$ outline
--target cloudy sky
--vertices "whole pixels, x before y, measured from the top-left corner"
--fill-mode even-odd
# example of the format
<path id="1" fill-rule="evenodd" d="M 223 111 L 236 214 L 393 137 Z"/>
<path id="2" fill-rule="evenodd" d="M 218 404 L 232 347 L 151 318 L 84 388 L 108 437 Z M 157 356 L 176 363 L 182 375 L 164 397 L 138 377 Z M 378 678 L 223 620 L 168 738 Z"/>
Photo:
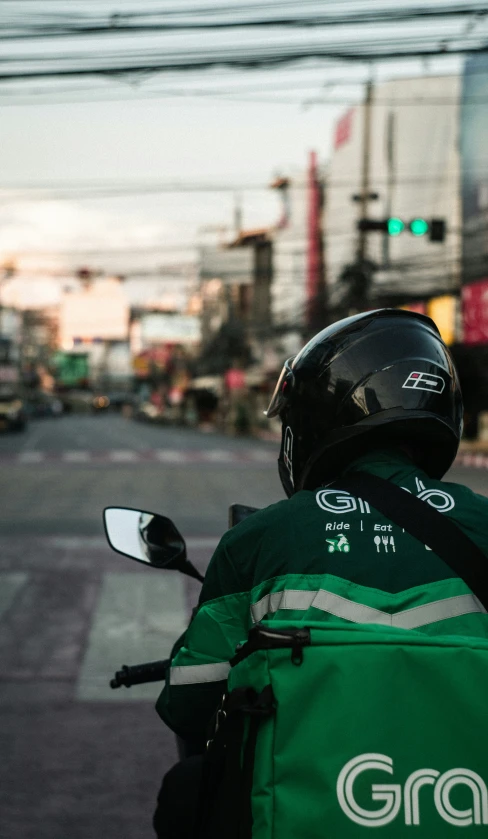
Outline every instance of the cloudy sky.
<path id="1" fill-rule="evenodd" d="M 315 64 L 264 71 L 204 71 L 98 81 L 77 80 L 72 86 L 55 81 L 57 93 L 41 82 L 26 84 L 22 90 L 0 81 L 0 199 L 0 261 L 19 255 L 26 270 L 42 266 L 58 272 L 84 263 L 123 273 L 124 267 L 141 268 L 170 263 L 191 255 L 190 247 L 202 241 L 209 227 L 232 225 L 235 201 L 241 204 L 244 227 L 253 227 L 275 223 L 279 215 L 278 196 L 266 186 L 277 173 L 290 175 L 305 168 L 309 151 L 315 149 L 324 164 L 330 156 L 334 122 L 352 101 L 360 99 L 367 66 Z M 0 15 L 15 16 L 25 7 L 32 16 L 112 6 L 134 7 L 132 0 L 117 4 L 56 0 L 3 0 Z M 449 72 L 455 65 L 433 60 L 428 64 L 410 61 L 372 70 L 377 79 L 423 72 Z M 13 42 L 7 46 L 13 59 L 29 51 L 43 57 L 43 43 Z M 73 39 L 64 53 L 78 53 L 81 48 Z M 204 185 L 217 187 L 213 192 L 201 190 Z M 185 188 L 167 191 L 175 182 Z M 145 51 L 158 47 L 146 41 Z M 103 52 L 104 40 L 94 46 Z M 241 88 L 239 95 L 228 91 Z"/>
<path id="2" fill-rule="evenodd" d="M 328 108 L 303 109 L 294 105 L 203 100 L 166 100 L 18 106 L 5 109 L 1 128 L 0 183 L 14 185 L 53 184 L 84 181 L 162 183 L 166 182 L 207 183 L 219 185 L 265 185 L 274 173 L 304 168 L 309 150 L 315 148 L 324 159 L 328 153 L 334 113 Z M 2 204 L 1 246 L 14 248 L 45 247 L 88 247 L 190 241 L 199 226 L 231 224 L 235 191 L 215 193 L 168 193 L 82 200 L 74 188 L 67 200 L 34 202 L 34 195 L 26 202 L 12 192 Z M 242 189 L 244 224 L 253 226 L 272 221 L 278 210 L 275 195 Z"/>

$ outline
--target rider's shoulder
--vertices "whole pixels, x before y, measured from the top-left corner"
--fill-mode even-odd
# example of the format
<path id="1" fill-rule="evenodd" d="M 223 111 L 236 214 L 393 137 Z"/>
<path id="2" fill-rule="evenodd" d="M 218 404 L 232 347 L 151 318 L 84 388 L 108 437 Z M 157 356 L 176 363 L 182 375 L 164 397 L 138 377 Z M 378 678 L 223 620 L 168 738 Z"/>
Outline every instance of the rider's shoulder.
<path id="1" fill-rule="evenodd" d="M 448 493 L 460 501 L 462 500 L 465 504 L 474 508 L 478 508 L 483 510 L 485 514 L 488 510 L 488 498 L 484 495 L 478 493 L 464 484 L 442 480 L 435 482 L 438 487 L 445 492 Z"/>

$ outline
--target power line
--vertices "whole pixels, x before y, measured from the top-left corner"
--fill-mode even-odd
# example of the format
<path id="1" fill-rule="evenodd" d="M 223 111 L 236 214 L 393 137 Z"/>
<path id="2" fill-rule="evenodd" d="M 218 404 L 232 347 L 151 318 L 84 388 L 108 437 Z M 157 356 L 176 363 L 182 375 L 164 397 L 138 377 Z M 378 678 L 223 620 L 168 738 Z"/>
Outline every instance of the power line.
<path id="1" fill-rule="evenodd" d="M 264 47 L 255 46 L 253 50 L 248 47 L 223 50 L 212 55 L 209 51 L 188 53 L 186 57 L 181 54 L 168 54 L 163 62 L 156 53 L 152 63 L 145 57 L 135 57 L 130 61 L 127 56 L 120 57 L 114 56 L 109 59 L 111 63 L 89 63 L 79 66 L 59 66 L 62 56 L 57 56 L 55 61 L 58 65 L 48 69 L 39 68 L 0 71 L 0 81 L 58 78 L 72 78 L 84 76 L 99 76 L 112 77 L 130 74 L 151 73 L 161 73 L 170 71 L 185 71 L 218 67 L 235 67 L 241 69 L 261 67 L 280 66 L 309 59 L 333 59 L 353 62 L 378 61 L 411 58 L 423 58 L 441 55 L 481 54 L 488 51 L 488 44 L 450 46 L 446 43 L 445 48 L 433 47 L 431 38 L 425 47 L 418 40 L 410 49 L 404 40 L 398 39 L 396 44 L 388 43 L 383 51 L 356 42 L 338 48 L 331 45 L 280 45 Z M 25 57 L 10 58 L 10 63 L 26 62 Z M 42 55 L 36 61 L 45 62 L 54 59 Z M 74 56 L 66 56 L 70 61 Z"/>
<path id="2" fill-rule="evenodd" d="M 228 183 L 208 182 L 158 182 L 152 181 L 126 182 L 119 181 L 109 182 L 40 182 L 27 184 L 0 182 L 0 191 L 14 193 L 11 197 L 11 201 L 19 201 L 27 197 L 31 200 L 61 200 L 73 197 L 74 192 L 78 200 L 89 200 L 99 198 L 116 198 L 141 194 L 186 193 L 216 193 L 259 192 L 264 191 L 271 195 L 269 183 L 232 182 Z M 457 170 L 445 171 L 441 174 L 431 175 L 427 173 L 420 175 L 396 175 L 395 185 L 404 185 L 441 184 L 472 171 L 479 175 L 488 175 L 488 169 L 460 167 Z M 324 187 L 326 191 L 357 186 L 358 178 L 349 178 L 337 179 L 324 177 Z M 377 177 L 373 175 L 372 182 L 376 188 L 385 185 L 389 182 L 387 176 Z M 307 191 L 308 187 L 307 183 L 293 183 L 292 176 L 290 189 Z M 45 193 L 36 197 L 36 192 Z"/>
<path id="3" fill-rule="evenodd" d="M 212 89 L 175 89 L 145 92 L 134 95 L 133 91 L 108 91 L 109 97 L 96 97 L 96 101 L 115 101 L 135 98 L 139 101 L 146 99 L 179 97 L 186 98 L 199 98 L 224 99 L 225 101 L 250 102 L 266 104 L 315 105 L 360 106 L 364 103 L 357 96 L 353 98 L 321 96 L 317 93 L 313 99 L 295 98 L 264 98 L 263 96 L 250 98 L 242 95 L 246 90 L 213 90 Z M 402 107 L 413 106 L 424 107 L 454 105 L 460 104 L 460 97 L 422 95 L 402 98 L 388 97 L 375 97 L 371 106 L 391 105 Z M 35 97 L 35 104 L 39 104 L 38 96 L 53 96 L 71 92 L 64 89 L 57 91 L 24 91 L 20 96 L 18 91 L 6 92 L 0 89 L 0 103 L 7 106 L 22 104 L 21 100 L 27 97 Z M 313 82 L 304 85 L 280 85 L 270 88 L 270 92 L 281 89 L 290 91 L 309 90 Z M 488 103 L 488 97 L 480 95 L 462 98 L 462 104 Z M 92 93 L 97 91 L 92 87 L 72 90 L 72 94 L 83 92 Z M 258 86 L 249 90 L 256 93 L 266 92 L 267 88 Z M 14 101 L 8 101 L 9 96 L 18 98 Z M 62 103 L 49 101 L 48 104 L 58 104 Z M 88 100 L 79 99 L 74 101 L 83 102 Z M 62 102 L 74 100 L 70 99 Z"/>
<path id="4" fill-rule="evenodd" d="M 12 24 L 14 31 L 10 33 L 0 34 L 0 40 L 7 41 L 13 40 L 50 39 L 101 34 L 111 37 L 128 34 L 194 30 L 216 30 L 223 29 L 283 27 L 306 28 L 329 27 L 385 23 L 395 24 L 401 22 L 448 18 L 463 18 L 483 15 L 485 11 L 479 6 L 457 5 L 447 8 L 400 9 L 390 8 L 369 12 L 346 14 L 326 14 L 322 13 L 315 17 L 296 16 L 293 12 L 286 16 L 265 17 L 222 20 L 199 20 L 205 13 L 192 12 L 189 22 L 170 22 L 171 13 L 163 12 L 133 13 L 117 13 L 107 16 L 107 20 L 99 23 L 70 23 L 66 22 L 23 25 L 20 31 Z M 127 21 L 149 17 L 154 21 L 149 24 L 134 24 Z M 181 18 L 187 17 L 190 13 L 175 12 L 174 16 Z M 157 18 L 163 16 L 164 22 L 158 23 Z M 223 10 L 219 14 L 225 14 Z"/>
<path id="5" fill-rule="evenodd" d="M 132 11 L 99 11 L 105 5 L 99 0 L 92 0 L 96 5 L 98 14 L 126 18 L 155 17 L 164 15 L 170 18 L 193 15 L 208 16 L 234 15 L 258 12 L 259 13 L 276 11 L 280 13 L 289 8 L 295 15 L 297 11 L 296 0 L 278 0 L 274 3 L 270 1 L 239 4 L 226 2 L 218 5 L 214 4 L 206 7 L 199 5 L 185 5 L 179 2 L 175 5 L 163 5 L 141 8 L 132 0 L 128 0 L 132 7 Z M 353 2 L 340 2 L 340 0 L 333 0 L 329 5 L 328 13 L 331 14 L 331 9 L 338 14 L 351 13 L 361 13 L 362 8 L 371 12 L 372 5 L 370 0 L 353 0 Z M 441 8 L 448 14 L 467 9 L 470 14 L 487 10 L 483 0 L 475 0 L 468 4 L 456 0 L 450 4 L 445 2 Z M 10 5 L 7 0 L 3 0 L 5 5 L 15 6 L 18 17 L 24 20 L 22 6 L 28 3 L 35 3 L 41 8 L 43 17 L 50 13 L 45 7 L 57 2 L 63 2 L 66 8 L 66 0 L 11 0 Z M 324 14 L 323 0 L 301 0 L 300 11 Z M 419 5 L 417 1 L 412 4 L 403 2 L 403 10 L 411 14 L 421 14 L 425 11 L 438 9 L 439 5 Z M 84 0 L 79 5 L 83 12 L 73 12 L 74 0 L 70 0 L 70 12 L 54 12 L 58 17 L 71 18 L 78 16 L 86 16 L 85 9 L 90 0 Z M 381 3 L 375 0 L 374 13 L 388 13 L 396 10 L 395 4 L 386 2 Z M 114 3 L 105 3 L 106 7 L 114 8 Z M 118 0 L 117 6 L 120 7 L 124 0 Z"/>

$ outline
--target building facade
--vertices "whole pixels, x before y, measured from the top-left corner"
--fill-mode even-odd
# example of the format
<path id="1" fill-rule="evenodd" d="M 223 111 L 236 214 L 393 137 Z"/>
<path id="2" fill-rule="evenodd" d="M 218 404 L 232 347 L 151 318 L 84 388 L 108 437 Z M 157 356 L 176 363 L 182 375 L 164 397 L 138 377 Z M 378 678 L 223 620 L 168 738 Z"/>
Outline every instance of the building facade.
<path id="1" fill-rule="evenodd" d="M 460 282 L 461 228 L 459 122 L 461 79 L 457 76 L 426 76 L 394 80 L 373 86 L 369 102 L 348 110 L 336 125 L 335 145 L 328 176 L 326 236 L 327 240 L 326 267 L 331 304 L 339 306 L 344 294 L 344 267 L 365 259 L 373 270 L 367 301 L 372 305 L 391 305 L 425 300 L 458 291 Z M 400 219 L 405 225 L 403 232 L 395 236 L 372 230 L 361 238 L 356 225 L 360 217 L 381 220 L 392 217 Z M 445 241 L 433 243 L 428 235 L 417 236 L 408 231 L 409 223 L 415 218 L 445 220 Z M 364 203 L 360 201 L 363 191 L 369 198 Z"/>

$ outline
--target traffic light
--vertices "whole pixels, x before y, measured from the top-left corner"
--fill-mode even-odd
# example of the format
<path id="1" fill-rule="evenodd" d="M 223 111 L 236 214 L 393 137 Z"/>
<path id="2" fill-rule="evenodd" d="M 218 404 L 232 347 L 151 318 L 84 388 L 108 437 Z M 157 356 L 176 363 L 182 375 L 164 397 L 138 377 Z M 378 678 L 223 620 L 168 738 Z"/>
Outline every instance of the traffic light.
<path id="1" fill-rule="evenodd" d="M 430 241 L 435 242 L 443 242 L 445 238 L 446 229 L 446 225 L 444 219 L 432 219 L 430 223 Z"/>
<path id="2" fill-rule="evenodd" d="M 386 220 L 386 232 L 391 236 L 396 236 L 401 234 L 405 228 L 404 222 L 400 218 L 392 217 Z"/>
<path id="3" fill-rule="evenodd" d="M 441 219 L 432 219 L 429 221 L 421 217 L 417 217 L 406 223 L 401 218 L 395 217 L 390 217 L 385 219 L 369 219 L 365 218 L 361 219 L 357 222 L 357 228 L 363 232 L 383 232 L 393 237 L 399 235 L 407 230 L 414 236 L 419 238 L 428 235 L 431 242 L 443 242 L 445 238 L 446 228 L 445 220 Z"/>
<path id="4" fill-rule="evenodd" d="M 429 223 L 425 219 L 421 218 L 415 218 L 410 222 L 409 227 L 410 232 L 415 236 L 420 237 L 425 235 L 429 230 Z"/>

